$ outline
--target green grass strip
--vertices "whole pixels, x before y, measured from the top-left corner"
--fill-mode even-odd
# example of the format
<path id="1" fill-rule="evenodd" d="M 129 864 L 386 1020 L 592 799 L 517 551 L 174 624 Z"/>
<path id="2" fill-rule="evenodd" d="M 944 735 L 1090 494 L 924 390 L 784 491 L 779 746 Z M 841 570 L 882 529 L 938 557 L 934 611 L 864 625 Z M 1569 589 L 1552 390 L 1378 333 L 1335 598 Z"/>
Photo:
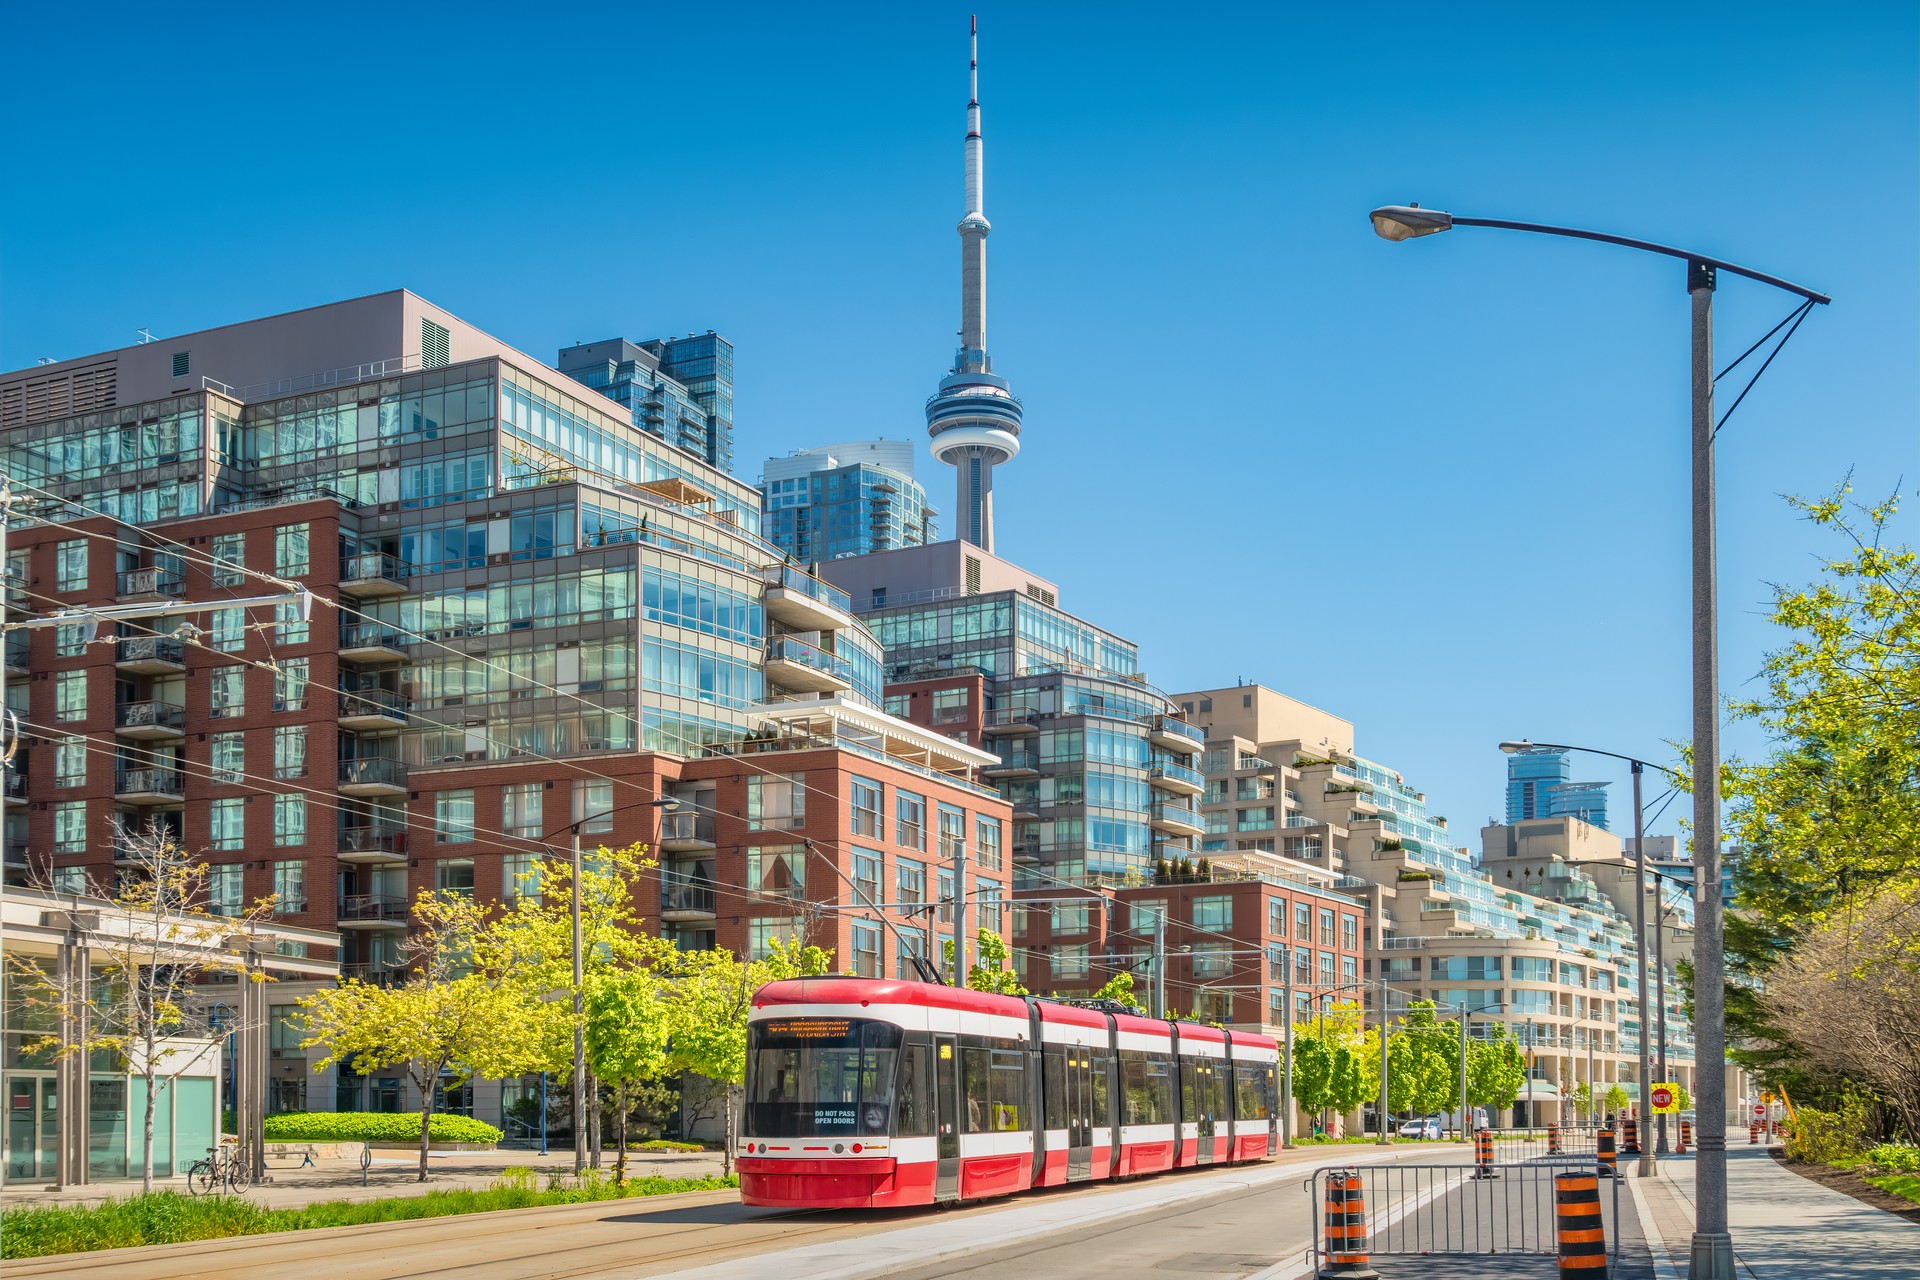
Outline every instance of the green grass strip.
<path id="1" fill-rule="evenodd" d="M 608 1178 L 548 1179 L 549 1189 L 540 1189 L 530 1174 L 487 1189 L 431 1191 L 423 1195 L 364 1201 L 328 1201 L 297 1208 L 266 1208 L 241 1197 L 194 1197 L 170 1190 L 89 1205 L 23 1206 L 0 1212 L 0 1258 L 13 1259 L 145 1245 L 181 1243 L 281 1231 L 368 1224 L 688 1192 L 728 1189 L 738 1185 L 737 1177 L 674 1178 L 634 1177 L 619 1189 Z"/>
<path id="2" fill-rule="evenodd" d="M 1920 1176 L 1912 1175 L 1898 1175 L 1866 1179 L 1871 1185 L 1920 1205 Z"/>

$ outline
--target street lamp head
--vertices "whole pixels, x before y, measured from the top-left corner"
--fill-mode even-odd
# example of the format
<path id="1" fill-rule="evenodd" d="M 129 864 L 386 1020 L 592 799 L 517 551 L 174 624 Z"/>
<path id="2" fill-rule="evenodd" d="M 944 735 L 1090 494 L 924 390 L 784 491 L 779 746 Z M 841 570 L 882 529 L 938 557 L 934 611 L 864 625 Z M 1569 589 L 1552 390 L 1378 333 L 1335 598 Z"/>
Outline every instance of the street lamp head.
<path id="1" fill-rule="evenodd" d="M 1417 203 L 1404 206 L 1386 206 L 1373 210 L 1369 217 L 1377 234 L 1387 240 L 1397 242 L 1448 230 L 1453 226 L 1452 216 L 1444 211 L 1423 209 Z"/>
<path id="2" fill-rule="evenodd" d="M 1507 754 L 1519 754 L 1534 750 L 1534 744 L 1527 740 L 1510 740 L 1499 743 L 1499 750 Z"/>

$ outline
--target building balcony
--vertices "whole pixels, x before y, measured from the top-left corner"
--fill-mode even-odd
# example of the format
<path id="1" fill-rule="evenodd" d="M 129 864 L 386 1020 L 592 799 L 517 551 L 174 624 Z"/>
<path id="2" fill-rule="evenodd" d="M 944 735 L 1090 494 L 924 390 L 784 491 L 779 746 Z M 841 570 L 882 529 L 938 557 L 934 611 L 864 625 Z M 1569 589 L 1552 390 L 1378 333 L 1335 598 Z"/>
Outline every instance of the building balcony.
<path id="1" fill-rule="evenodd" d="M 397 730 L 405 727 L 411 702 L 393 691 L 382 689 L 340 691 L 338 724 L 341 728 L 358 732 L 373 732 Z"/>
<path id="2" fill-rule="evenodd" d="M 340 595 L 362 599 L 401 595 L 409 590 L 410 566 L 393 555 L 377 552 L 366 552 L 342 558 L 339 586 Z"/>
<path id="3" fill-rule="evenodd" d="M 786 565 L 772 565 L 762 571 L 763 580 L 769 585 L 762 602 L 769 618 L 793 629 L 802 631 L 838 630 L 851 624 L 852 602 L 848 593 L 821 581 L 797 567 Z"/>
<path id="4" fill-rule="evenodd" d="M 1204 825 L 1197 810 L 1187 806 L 1169 802 L 1160 802 L 1152 805 L 1149 816 L 1149 825 L 1156 830 L 1177 835 L 1197 836 L 1203 833 Z"/>
<path id="5" fill-rule="evenodd" d="M 179 570 L 151 567 L 121 572 L 117 577 L 117 594 L 120 601 L 131 602 L 182 598 L 185 593 L 184 575 Z"/>
<path id="6" fill-rule="evenodd" d="M 183 774 L 173 770 L 153 768 L 119 770 L 115 775 L 115 799 L 121 803 L 136 804 L 178 804 L 184 801 Z"/>
<path id="7" fill-rule="evenodd" d="M 992 778 L 1012 778 L 1038 776 L 1038 756 L 1036 752 L 1015 750 L 1003 754 L 1000 762 L 982 767 L 982 776 Z"/>
<path id="8" fill-rule="evenodd" d="M 343 897 L 340 901 L 337 923 L 340 927 L 368 929 L 381 928 L 405 929 L 409 912 L 407 900 L 401 896 L 367 894 Z"/>
<path id="9" fill-rule="evenodd" d="M 7 604 L 10 608 L 32 612 L 34 608 L 34 602 L 25 576 L 9 568 L 0 568 L 0 583 L 4 583 L 4 588 Z"/>
<path id="10" fill-rule="evenodd" d="M 117 670 L 127 675 L 152 676 L 178 674 L 185 671 L 184 648 L 181 641 L 169 636 L 122 637 L 115 643 L 115 665 Z"/>
<path id="11" fill-rule="evenodd" d="M 715 821 L 713 816 L 694 813 L 670 813 L 662 816 L 660 843 L 662 851 L 672 853 L 708 851 L 715 849 Z"/>
<path id="12" fill-rule="evenodd" d="M 852 667 L 844 660 L 787 636 L 773 638 L 767 645 L 764 674 L 768 683 L 793 691 L 824 693 L 841 693 L 852 689 Z"/>
<path id="13" fill-rule="evenodd" d="M 713 887 L 705 884 L 668 879 L 662 882 L 661 913 L 663 922 L 680 923 L 710 920 L 716 918 L 716 895 Z"/>
<path id="14" fill-rule="evenodd" d="M 342 661 L 363 665 L 373 665 L 405 661 L 408 656 L 404 647 L 406 640 L 400 632 L 389 625 L 377 622 L 343 623 L 341 630 L 341 645 L 338 656 Z"/>
<path id="15" fill-rule="evenodd" d="M 30 646 L 31 642 L 31 633 L 26 631 L 17 631 L 5 636 L 4 651 L 4 662 L 7 675 L 12 678 L 26 678 L 31 672 Z"/>
<path id="16" fill-rule="evenodd" d="M 345 795 L 363 797 L 385 797 L 406 795 L 409 775 L 407 766 L 399 760 L 384 758 L 359 758 L 339 761 L 338 790 Z"/>
<path id="17" fill-rule="evenodd" d="M 406 860 L 407 832 L 402 828 L 382 826 L 341 826 L 338 831 L 337 859 L 341 862 L 375 866 L 403 864 Z"/>
<path id="18" fill-rule="evenodd" d="M 1185 766 L 1165 763 L 1153 765 L 1149 773 L 1149 783 L 1153 788 L 1181 795 L 1201 795 L 1204 790 L 1204 776 L 1199 771 Z"/>
<path id="19" fill-rule="evenodd" d="M 341 966 L 341 976 L 370 986 L 389 987 L 403 985 L 407 976 L 407 969 L 397 964 L 372 962 L 362 963 L 351 963 Z"/>
<path id="20" fill-rule="evenodd" d="M 11 765 L 0 770 L 0 796 L 7 805 L 25 804 L 27 800 L 27 780 L 24 758 L 19 758 Z"/>
<path id="21" fill-rule="evenodd" d="M 115 732 L 120 737 L 137 740 L 177 740 L 184 736 L 184 707 L 168 702 L 152 700 L 118 704 L 116 709 Z"/>
<path id="22" fill-rule="evenodd" d="M 983 736 L 1012 736 L 1038 733 L 1040 713 L 1029 708 L 1003 708 L 987 713 L 982 726 Z"/>
<path id="23" fill-rule="evenodd" d="M 1197 727 L 1170 715 L 1161 714 L 1145 717 L 1149 741 L 1154 747 L 1177 754 L 1189 755 L 1201 752 L 1204 746 L 1204 733 Z"/>

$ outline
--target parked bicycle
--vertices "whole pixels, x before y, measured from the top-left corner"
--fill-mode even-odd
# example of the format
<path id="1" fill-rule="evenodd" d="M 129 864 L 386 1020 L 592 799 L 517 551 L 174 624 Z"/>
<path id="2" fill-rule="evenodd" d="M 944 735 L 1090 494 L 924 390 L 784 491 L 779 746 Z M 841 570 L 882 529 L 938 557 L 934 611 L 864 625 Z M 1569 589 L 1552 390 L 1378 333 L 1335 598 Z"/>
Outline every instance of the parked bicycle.
<path id="1" fill-rule="evenodd" d="M 252 1184 L 251 1172 L 237 1142 L 223 1142 L 219 1146 L 209 1149 L 206 1157 L 194 1163 L 188 1170 L 188 1185 L 190 1194 L 244 1193 Z"/>

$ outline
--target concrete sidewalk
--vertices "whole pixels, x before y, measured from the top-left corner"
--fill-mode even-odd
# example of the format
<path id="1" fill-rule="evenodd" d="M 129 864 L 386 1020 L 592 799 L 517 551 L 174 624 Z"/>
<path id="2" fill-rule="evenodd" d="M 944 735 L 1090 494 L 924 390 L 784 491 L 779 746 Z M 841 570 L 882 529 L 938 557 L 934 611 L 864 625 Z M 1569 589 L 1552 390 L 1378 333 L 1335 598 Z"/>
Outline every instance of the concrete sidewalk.
<path id="1" fill-rule="evenodd" d="M 535 1151 L 437 1152 L 429 1156 L 429 1182 L 418 1182 L 418 1151 L 376 1149 L 364 1180 L 357 1156 L 319 1160 L 313 1167 L 301 1168 L 298 1161 L 269 1160 L 268 1170 L 273 1182 L 247 1190 L 245 1198 L 266 1208 L 295 1208 L 322 1201 L 364 1201 L 453 1189 L 484 1190 L 508 1168 L 531 1168 L 544 1190 L 546 1175 L 557 1173 L 572 1177 L 572 1149 L 553 1148 L 544 1156 Z M 121 1199 L 140 1193 L 139 1179 L 116 1179 L 58 1192 L 46 1191 L 46 1179 L 10 1179 L 0 1197 L 0 1207 L 8 1209 L 33 1205 L 98 1203 L 108 1198 Z M 631 1152 L 628 1161 L 628 1176 L 683 1178 L 719 1176 L 722 1166 L 721 1153 Z M 182 1175 L 155 1179 L 155 1189 L 187 1193 L 187 1181 Z M 617 1153 L 605 1151 L 600 1172 L 610 1181 Z"/>
<path id="2" fill-rule="evenodd" d="M 1764 1147 L 1734 1146 L 1728 1150 L 1729 1222 L 1736 1257 L 1751 1280 L 1798 1280 L 1819 1276 L 1844 1276 L 1851 1280 L 1911 1280 L 1920 1274 L 1920 1227 L 1800 1176 L 1780 1165 Z M 1661 1280 L 1687 1276 L 1694 1217 L 1694 1160 L 1689 1156 L 1661 1160 L 1662 1177 L 1629 1179 Z"/>

